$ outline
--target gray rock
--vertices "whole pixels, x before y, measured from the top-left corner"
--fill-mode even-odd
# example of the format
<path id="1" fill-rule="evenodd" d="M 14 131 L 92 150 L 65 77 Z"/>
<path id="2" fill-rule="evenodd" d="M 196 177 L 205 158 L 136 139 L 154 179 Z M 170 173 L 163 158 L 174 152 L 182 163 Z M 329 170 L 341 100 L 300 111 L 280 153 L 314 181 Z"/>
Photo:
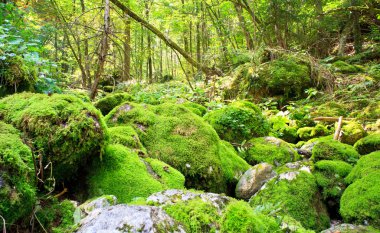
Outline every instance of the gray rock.
<path id="1" fill-rule="evenodd" d="M 310 141 L 303 145 L 300 149 L 300 150 L 308 156 L 311 157 L 312 153 L 312 151 L 314 147 L 319 141 L 317 139 L 316 141 L 310 142 Z"/>
<path id="2" fill-rule="evenodd" d="M 372 232 L 365 226 L 361 226 L 350 224 L 338 224 L 340 225 L 335 225 L 330 228 L 323 231 L 320 233 L 335 233 L 339 232 L 343 233 L 356 233 L 363 232 L 361 233 L 369 232 L 367 233 Z"/>
<path id="3" fill-rule="evenodd" d="M 187 201 L 199 198 L 203 201 L 210 203 L 214 206 L 220 211 L 228 204 L 231 198 L 223 195 L 211 193 L 198 193 L 185 190 L 181 190 L 171 189 L 173 190 L 168 190 L 156 193 L 147 198 L 147 202 L 152 204 L 161 206 L 166 205 L 171 205 L 176 203 L 180 201 Z"/>
<path id="4" fill-rule="evenodd" d="M 95 199 L 87 201 L 81 205 L 79 206 L 80 210 L 84 212 L 86 214 L 88 214 L 93 211 L 97 209 L 99 209 L 116 205 L 117 203 L 117 199 L 115 196 L 111 195 L 106 195 Z"/>
<path id="5" fill-rule="evenodd" d="M 242 199 L 249 200 L 269 179 L 273 178 L 276 174 L 273 170 L 273 166 L 267 163 L 262 163 L 257 165 L 256 165 L 245 172 L 243 176 L 240 179 L 237 185 L 235 190 L 236 194 L 237 197 Z"/>
<path id="6" fill-rule="evenodd" d="M 97 209 L 90 212 L 88 216 L 80 221 L 77 233 L 110 233 L 133 232 L 151 233 L 158 232 L 185 232 L 182 226 L 180 225 L 168 215 L 165 211 L 158 207 L 144 206 L 131 206 L 123 204 Z"/>

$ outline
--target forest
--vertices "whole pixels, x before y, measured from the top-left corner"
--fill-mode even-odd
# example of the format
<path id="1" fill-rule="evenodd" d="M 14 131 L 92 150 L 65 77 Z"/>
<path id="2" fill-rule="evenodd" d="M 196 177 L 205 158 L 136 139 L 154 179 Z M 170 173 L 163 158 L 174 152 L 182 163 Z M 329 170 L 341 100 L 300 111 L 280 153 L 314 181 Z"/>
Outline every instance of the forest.
<path id="1" fill-rule="evenodd" d="M 380 233 L 380 0 L 0 0 L 0 230 L 4 233 L 110 233 L 125 232 L 318 233 Z"/>

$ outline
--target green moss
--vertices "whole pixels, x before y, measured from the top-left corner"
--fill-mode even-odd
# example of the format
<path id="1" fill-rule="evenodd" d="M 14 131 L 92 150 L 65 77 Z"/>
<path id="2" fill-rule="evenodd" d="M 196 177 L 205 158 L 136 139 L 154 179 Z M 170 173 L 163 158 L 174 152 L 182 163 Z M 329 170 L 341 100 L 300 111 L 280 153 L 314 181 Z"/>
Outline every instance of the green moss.
<path id="1" fill-rule="evenodd" d="M 306 141 L 317 137 L 326 136 L 330 134 L 331 133 L 326 126 L 319 124 L 318 124 L 314 127 L 305 127 L 298 129 L 297 133 L 299 137 L 302 140 Z"/>
<path id="2" fill-rule="evenodd" d="M 206 114 L 207 110 L 205 107 L 199 104 L 191 102 L 187 102 L 183 103 L 183 105 L 184 106 L 194 113 L 202 117 L 203 116 Z"/>
<path id="3" fill-rule="evenodd" d="M 154 172 L 158 175 L 159 179 L 163 185 L 164 188 L 177 189 L 183 189 L 184 187 L 185 181 L 185 177 L 177 170 L 171 167 L 165 163 L 160 161 L 156 159 L 146 158 L 145 161 L 148 162 Z"/>
<path id="4" fill-rule="evenodd" d="M 115 195 L 120 203 L 127 203 L 138 197 L 147 197 L 152 194 L 164 190 L 163 186 L 158 179 L 153 178 L 151 174 L 149 173 L 145 164 L 137 155 L 127 148 L 121 145 L 110 145 L 105 148 L 105 152 L 102 158 L 102 160 L 96 159 L 91 166 L 88 178 L 89 193 L 90 197 L 95 197 L 105 195 Z"/>
<path id="5" fill-rule="evenodd" d="M 146 150 L 142 144 L 137 133 L 136 132 L 133 127 L 129 126 L 119 126 L 115 127 L 109 128 L 110 142 L 112 144 L 120 144 L 125 146 L 139 153 L 146 154 L 147 154 Z"/>
<path id="6" fill-rule="evenodd" d="M 186 187 L 206 190 L 216 192 L 225 192 L 227 183 L 225 179 L 223 167 L 220 153 L 220 140 L 215 130 L 198 116 L 179 104 L 167 103 L 155 106 L 126 103 L 113 110 L 106 118 L 109 125 L 131 125 L 138 132 L 141 141 L 144 145 L 149 153 L 149 157 L 158 159 L 172 166 L 180 171 L 186 178 Z"/>
<path id="7" fill-rule="evenodd" d="M 352 146 L 345 144 L 342 143 L 338 141 L 329 139 L 327 138 L 322 138 L 318 140 L 315 146 L 313 147 L 312 151 L 312 155 L 311 159 L 316 162 L 316 161 L 323 160 L 339 160 L 344 161 L 350 163 L 354 163 L 358 160 L 360 155 L 359 154 Z"/>
<path id="8" fill-rule="evenodd" d="M 71 95 L 76 97 L 80 99 L 84 102 L 90 103 L 91 101 L 89 97 L 89 94 L 87 90 L 81 89 L 68 89 L 63 91 L 63 94 Z"/>
<path id="9" fill-rule="evenodd" d="M 217 226 L 218 221 L 220 217 L 217 208 L 210 203 L 204 202 L 200 199 L 195 199 L 188 201 L 184 202 L 180 202 L 173 205 L 165 206 L 164 209 L 169 215 L 179 222 L 185 227 L 187 232 L 201 233 L 202 232 L 216 232 Z"/>
<path id="10" fill-rule="evenodd" d="M 355 182 L 355 181 L 364 177 L 369 174 L 371 174 L 377 172 L 380 166 L 380 151 L 378 151 L 361 157 L 358 161 L 356 165 L 350 173 L 346 178 L 346 182 L 349 184 Z"/>
<path id="11" fill-rule="evenodd" d="M 296 151 L 287 143 L 283 140 L 271 137 L 266 137 L 264 138 L 256 138 L 249 141 L 247 143 L 248 148 L 246 152 L 242 154 L 244 158 L 249 164 L 254 165 L 262 162 L 266 162 L 277 166 L 282 165 L 289 162 L 299 161 L 300 157 Z"/>
<path id="12" fill-rule="evenodd" d="M 354 148 L 362 155 L 368 154 L 372 152 L 380 150 L 380 133 L 375 133 L 361 139 L 355 143 Z"/>
<path id="13" fill-rule="evenodd" d="M 320 105 L 311 113 L 312 117 L 334 117 L 347 116 L 348 114 L 347 108 L 344 104 L 335 102 L 327 102 L 327 103 Z"/>
<path id="14" fill-rule="evenodd" d="M 358 119 L 364 119 L 362 120 L 371 119 L 380 119 L 380 101 L 376 101 L 378 102 L 373 102 L 368 105 L 368 106 L 361 108 L 360 107 L 358 111 L 352 113 L 350 116 L 354 117 Z"/>
<path id="15" fill-rule="evenodd" d="M 103 98 L 99 100 L 94 104 L 96 108 L 100 110 L 104 116 L 108 114 L 111 110 L 124 102 L 128 101 L 132 101 L 133 97 L 130 95 L 126 93 L 112 93 L 114 94 L 109 94 L 107 95 Z"/>
<path id="16" fill-rule="evenodd" d="M 315 231 L 306 229 L 302 226 L 302 224 L 293 218 L 287 215 L 283 216 L 281 216 L 277 217 L 281 220 L 281 228 L 283 232 L 302 233 L 316 233 Z"/>
<path id="17" fill-rule="evenodd" d="M 332 64 L 332 69 L 333 67 L 334 71 L 345 74 L 347 74 L 357 73 L 363 70 L 358 67 L 353 65 L 351 65 L 343 61 L 339 60 L 340 61 L 337 61 Z"/>
<path id="18" fill-rule="evenodd" d="M 291 180 L 278 178 L 277 179 L 273 179 L 266 184 L 266 188 L 259 191 L 256 195 L 251 198 L 250 202 L 251 206 L 256 207 L 264 205 L 271 205 L 278 210 L 276 214 L 289 215 L 298 221 L 305 227 L 310 229 L 319 230 L 326 229 L 329 225 L 329 218 L 319 197 L 317 184 L 313 174 L 302 171 L 298 173 L 297 177 Z"/>
<path id="19" fill-rule="evenodd" d="M 221 232 L 229 233 L 233 233 L 237 232 L 246 233 L 252 232 L 259 233 L 278 232 L 282 232 L 275 218 L 263 215 L 263 214 L 254 213 L 254 210 L 250 207 L 248 203 L 243 201 L 233 201 L 226 207 L 220 220 Z"/>
<path id="20" fill-rule="evenodd" d="M 13 127 L 2 122 L 0 122 L 0 214 L 5 220 L 7 224 L 11 225 L 17 220 L 31 213 L 36 200 L 35 180 L 32 155 L 31 150 L 22 141 L 18 132 Z M 2 227 L 2 220 L 0 224 Z"/>
<path id="21" fill-rule="evenodd" d="M 43 165 L 45 166 L 51 161 L 56 182 L 71 179 L 81 165 L 83 165 L 89 157 L 99 154 L 107 139 L 107 128 L 101 117 L 100 112 L 90 105 L 73 96 L 54 94 L 51 96 L 40 94 L 23 93 L 10 96 L 0 100 L 0 118 L 18 128 L 33 146 L 33 150 L 38 152 L 43 158 Z"/>
<path id="22" fill-rule="evenodd" d="M 369 174 L 361 179 L 357 180 L 346 189 L 341 199 L 341 203 L 340 212 L 343 218 L 347 222 L 351 222 L 361 224 L 365 221 L 369 223 L 368 224 L 378 228 L 380 227 L 380 220 L 379 216 L 380 210 L 380 172 L 376 170 L 376 172 Z"/>
<path id="23" fill-rule="evenodd" d="M 369 66 L 368 73 L 369 75 L 375 79 L 375 80 L 380 81 L 380 66 L 379 64 L 375 64 L 377 65 L 374 65 L 370 67 Z"/>
<path id="24" fill-rule="evenodd" d="M 222 139 L 231 142 L 236 143 L 240 143 L 244 141 L 244 140 L 248 140 L 254 137 L 266 136 L 269 132 L 269 124 L 258 107 L 251 103 L 243 101 L 245 102 L 236 102 L 229 105 L 227 107 L 210 112 L 204 116 L 204 119 L 212 125 Z"/>
<path id="25" fill-rule="evenodd" d="M 74 216 L 75 206 L 69 200 L 65 200 L 61 202 L 55 199 L 51 199 L 46 201 L 37 207 L 36 212 L 36 216 L 41 224 L 43 225 L 44 229 L 50 232 L 57 233 L 61 233 L 70 232 L 70 229 L 74 229 L 75 224 L 74 221 Z"/>
<path id="26" fill-rule="evenodd" d="M 342 135 L 341 140 L 342 142 L 350 145 L 354 145 L 358 140 L 366 136 L 367 134 L 363 128 L 362 125 L 356 122 L 349 122 L 342 127 Z"/>

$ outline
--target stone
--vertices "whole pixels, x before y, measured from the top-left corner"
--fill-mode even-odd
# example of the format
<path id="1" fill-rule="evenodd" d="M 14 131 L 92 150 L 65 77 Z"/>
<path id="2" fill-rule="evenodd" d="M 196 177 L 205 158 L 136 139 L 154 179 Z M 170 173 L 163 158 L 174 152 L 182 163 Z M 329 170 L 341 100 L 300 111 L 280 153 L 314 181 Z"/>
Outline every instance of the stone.
<path id="1" fill-rule="evenodd" d="M 253 196 L 269 179 L 273 178 L 276 174 L 273 170 L 273 166 L 267 163 L 261 163 L 251 168 L 247 171 L 246 171 L 237 184 L 235 192 L 236 192 L 236 197 L 247 200 L 249 200 L 251 196 Z"/>
<path id="2" fill-rule="evenodd" d="M 349 224 L 341 224 L 337 225 L 334 225 L 328 229 L 325 230 L 320 233 L 335 233 L 339 232 L 344 233 L 356 233 L 363 232 L 361 233 L 372 232 L 365 226 Z"/>

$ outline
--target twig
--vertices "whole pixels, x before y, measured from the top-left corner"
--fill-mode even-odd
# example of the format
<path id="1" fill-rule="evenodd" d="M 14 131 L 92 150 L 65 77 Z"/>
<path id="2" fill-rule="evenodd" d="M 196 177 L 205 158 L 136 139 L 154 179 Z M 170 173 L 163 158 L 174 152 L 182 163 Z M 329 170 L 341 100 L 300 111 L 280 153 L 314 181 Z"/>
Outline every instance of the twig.
<path id="1" fill-rule="evenodd" d="M 64 188 L 64 190 L 58 194 L 53 197 L 58 198 L 68 192 L 68 189 L 66 188 Z"/>
<path id="2" fill-rule="evenodd" d="M 3 233 L 6 233 L 6 222 L 2 215 L 0 215 L 0 217 L 3 221 Z"/>

